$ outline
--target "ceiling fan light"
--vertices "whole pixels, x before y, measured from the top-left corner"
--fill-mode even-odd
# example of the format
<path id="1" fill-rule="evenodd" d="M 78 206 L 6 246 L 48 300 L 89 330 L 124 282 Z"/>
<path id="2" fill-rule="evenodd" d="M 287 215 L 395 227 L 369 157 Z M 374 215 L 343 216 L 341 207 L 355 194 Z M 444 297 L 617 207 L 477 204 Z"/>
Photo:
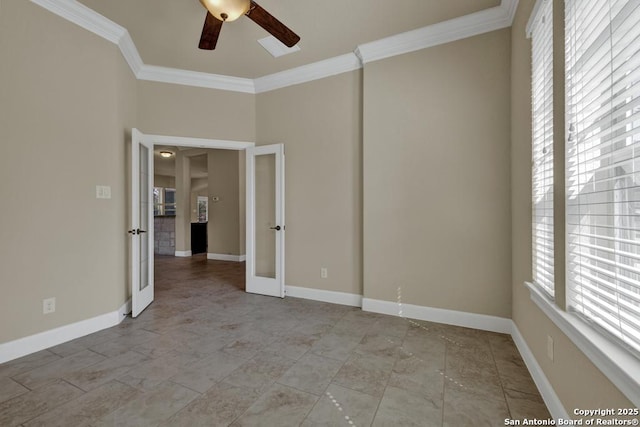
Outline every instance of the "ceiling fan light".
<path id="1" fill-rule="evenodd" d="M 216 18 L 221 21 L 229 22 L 237 19 L 248 11 L 250 6 L 250 0 L 200 0 L 203 6 Z M 226 14 L 226 18 L 222 16 Z"/>

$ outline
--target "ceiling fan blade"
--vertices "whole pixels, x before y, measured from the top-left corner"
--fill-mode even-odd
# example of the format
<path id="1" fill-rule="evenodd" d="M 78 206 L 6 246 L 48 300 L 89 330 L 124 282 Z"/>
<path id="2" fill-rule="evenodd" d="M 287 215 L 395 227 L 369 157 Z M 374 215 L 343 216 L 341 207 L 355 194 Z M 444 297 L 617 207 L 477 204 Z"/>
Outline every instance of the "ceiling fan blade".
<path id="1" fill-rule="evenodd" d="M 300 39 L 300 37 L 274 17 L 268 12 L 255 2 L 251 0 L 250 4 L 250 8 L 246 15 L 248 17 L 288 47 L 294 46 Z"/>
<path id="2" fill-rule="evenodd" d="M 202 32 L 201 38 L 199 44 L 199 48 L 205 50 L 211 50 L 215 49 L 217 42 L 223 23 L 223 21 L 220 21 L 209 12 L 207 14 Z"/>

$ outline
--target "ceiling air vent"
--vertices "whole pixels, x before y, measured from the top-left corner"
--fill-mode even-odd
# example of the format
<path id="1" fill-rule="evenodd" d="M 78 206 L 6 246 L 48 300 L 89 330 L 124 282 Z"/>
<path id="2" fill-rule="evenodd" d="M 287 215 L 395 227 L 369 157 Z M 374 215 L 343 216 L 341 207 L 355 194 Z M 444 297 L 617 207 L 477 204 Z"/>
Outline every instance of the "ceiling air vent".
<path id="1" fill-rule="evenodd" d="M 285 55 L 299 51 L 300 49 L 298 45 L 294 45 L 293 47 L 289 48 L 282 43 L 273 36 L 269 36 L 258 41 L 272 56 L 276 58 Z"/>

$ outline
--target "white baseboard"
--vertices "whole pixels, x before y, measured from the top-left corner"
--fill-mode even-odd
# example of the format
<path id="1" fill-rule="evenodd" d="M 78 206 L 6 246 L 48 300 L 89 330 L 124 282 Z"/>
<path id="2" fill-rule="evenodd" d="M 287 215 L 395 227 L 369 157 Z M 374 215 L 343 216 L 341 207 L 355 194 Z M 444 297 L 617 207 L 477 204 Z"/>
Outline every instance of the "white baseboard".
<path id="1" fill-rule="evenodd" d="M 119 308 L 118 313 L 118 320 L 119 318 L 118 324 L 123 321 L 126 316 L 132 312 L 132 299 L 130 298 Z"/>
<path id="2" fill-rule="evenodd" d="M 362 307 L 362 296 L 360 295 L 340 292 L 323 290 L 318 289 L 290 286 L 285 287 L 286 296 L 313 300 L 318 301 L 357 307 Z"/>
<path id="3" fill-rule="evenodd" d="M 175 257 L 191 257 L 192 255 L 192 251 L 190 250 L 188 251 L 175 251 Z"/>
<path id="4" fill-rule="evenodd" d="M 512 329 L 512 323 L 511 319 L 479 314 L 450 310 L 414 305 L 402 303 L 401 305 L 394 302 L 363 298 L 362 306 L 363 311 L 368 311 L 372 312 L 440 323 L 502 333 L 510 334 Z"/>
<path id="5" fill-rule="evenodd" d="M 228 261 L 239 262 L 244 262 L 246 259 L 246 255 L 235 255 L 225 254 L 207 253 L 207 259 L 212 260 Z"/>
<path id="6" fill-rule="evenodd" d="M 512 328 L 511 335 L 528 369 L 552 417 L 556 420 L 560 419 L 567 420 L 571 418 L 564 407 L 530 349 L 514 322 L 512 322 Z"/>
<path id="7" fill-rule="evenodd" d="M 0 363 L 4 363 L 11 360 L 55 346 L 116 325 L 123 321 L 127 313 L 131 312 L 131 299 L 118 309 L 118 310 L 81 321 L 29 336 L 12 341 L 0 344 Z"/>

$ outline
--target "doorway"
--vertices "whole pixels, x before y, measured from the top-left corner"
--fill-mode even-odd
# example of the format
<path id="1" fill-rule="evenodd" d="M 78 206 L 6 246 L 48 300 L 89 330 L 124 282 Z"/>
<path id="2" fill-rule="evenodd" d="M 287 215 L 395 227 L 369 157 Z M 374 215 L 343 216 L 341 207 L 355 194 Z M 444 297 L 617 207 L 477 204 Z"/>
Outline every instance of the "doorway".
<path id="1" fill-rule="evenodd" d="M 214 169 L 212 178 L 216 187 L 234 185 L 235 199 L 239 197 L 242 190 L 239 185 L 239 174 L 244 172 L 239 166 L 237 151 L 154 145 L 154 234 L 154 253 L 158 255 L 181 256 L 185 257 L 207 252 L 208 201 L 211 196 L 209 189 L 211 167 L 209 157 L 215 153 L 215 156 L 224 155 L 233 171 L 221 171 Z M 241 214 L 244 218 L 244 211 L 239 212 L 238 203 L 227 202 L 224 207 L 224 212 L 217 212 L 225 222 L 229 220 L 229 214 L 223 215 L 235 206 L 236 211 L 232 226 L 238 229 Z M 244 245 L 236 240 L 230 249 L 244 253 Z M 181 222 L 177 227 L 176 220 Z"/>
<path id="2" fill-rule="evenodd" d="M 153 224 L 153 152 L 155 145 L 246 151 L 246 248 L 247 256 L 245 285 L 247 292 L 284 297 L 284 148 L 282 144 L 255 147 L 255 143 L 233 141 L 154 135 L 146 135 L 136 129 L 132 129 L 131 198 L 131 270 L 132 316 L 136 318 L 154 299 L 154 257 L 152 240 Z M 263 271 L 255 266 L 272 263 L 262 259 L 273 260 L 273 268 Z M 265 176 L 270 177 L 266 185 L 264 181 Z M 260 171 L 256 174 L 256 165 L 260 166 Z"/>

